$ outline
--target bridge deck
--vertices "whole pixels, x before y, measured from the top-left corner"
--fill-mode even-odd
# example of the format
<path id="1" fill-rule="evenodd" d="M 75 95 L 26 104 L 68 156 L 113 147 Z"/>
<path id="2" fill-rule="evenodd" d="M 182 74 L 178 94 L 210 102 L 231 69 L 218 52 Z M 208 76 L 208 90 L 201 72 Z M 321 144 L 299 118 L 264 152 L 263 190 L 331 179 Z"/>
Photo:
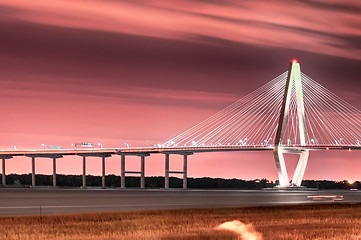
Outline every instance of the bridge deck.
<path id="1" fill-rule="evenodd" d="M 156 153 L 171 154 L 198 153 L 205 152 L 217 152 L 240 151 L 273 151 L 274 147 L 273 145 L 266 146 L 262 145 L 256 145 L 252 146 L 223 146 L 201 147 L 168 147 L 164 148 L 160 147 L 146 147 L 124 148 L 104 148 L 82 149 L 44 149 L 22 150 L 0 150 L 0 158 L 10 158 L 15 156 L 42 157 L 62 156 L 71 155 L 80 155 L 97 156 L 117 154 L 133 155 L 148 154 L 158 154 Z M 312 145 L 306 146 L 281 146 L 285 150 L 293 151 L 312 150 L 361 150 L 361 146 L 348 146 L 344 145 L 336 146 Z"/>

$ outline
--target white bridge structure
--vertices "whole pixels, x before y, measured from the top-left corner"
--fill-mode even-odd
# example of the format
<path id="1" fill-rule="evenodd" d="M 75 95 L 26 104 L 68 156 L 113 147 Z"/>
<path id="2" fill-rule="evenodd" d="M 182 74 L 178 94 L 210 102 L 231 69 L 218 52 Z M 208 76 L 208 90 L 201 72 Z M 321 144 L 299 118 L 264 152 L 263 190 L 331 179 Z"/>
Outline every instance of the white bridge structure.
<path id="1" fill-rule="evenodd" d="M 0 150 L 0 159 L 2 159 L 2 185 L 6 186 L 6 160 L 18 156 L 26 156 L 32 159 L 32 188 L 36 185 L 36 178 L 35 164 L 36 158 L 48 158 L 53 160 L 53 186 L 56 186 L 56 163 L 58 159 L 68 155 L 75 155 L 83 157 L 83 178 L 82 187 L 86 187 L 86 157 L 102 157 L 102 188 L 106 187 L 105 177 L 106 159 L 116 154 L 121 156 L 121 188 L 125 188 L 125 174 L 139 174 L 141 178 L 140 187 L 145 189 L 145 158 L 153 154 L 165 154 L 165 188 L 169 188 L 169 174 L 183 174 L 183 188 L 187 188 L 187 166 L 188 156 L 196 153 L 209 152 L 242 151 L 273 151 L 275 161 L 278 174 L 280 187 L 300 187 L 310 154 L 311 150 L 361 150 L 361 111 L 357 109 L 303 73 L 297 60 L 293 60 L 287 71 L 267 83 L 219 112 L 168 141 L 162 144 L 152 147 L 103 148 L 83 149 L 79 148 L 71 149 L 14 150 Z M 288 177 L 285 161 L 284 154 L 299 154 L 299 160 L 292 179 Z M 139 156 L 141 161 L 141 168 L 139 172 L 125 171 L 126 156 Z M 169 167 L 170 155 L 177 154 L 184 156 L 183 171 L 170 171 Z"/>

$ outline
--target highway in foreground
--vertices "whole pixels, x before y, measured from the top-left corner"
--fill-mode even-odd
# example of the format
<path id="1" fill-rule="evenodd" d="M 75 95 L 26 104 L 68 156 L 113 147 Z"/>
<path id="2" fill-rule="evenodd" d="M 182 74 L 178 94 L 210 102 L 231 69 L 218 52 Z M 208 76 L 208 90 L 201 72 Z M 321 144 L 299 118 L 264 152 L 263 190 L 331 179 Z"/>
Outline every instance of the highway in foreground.
<path id="1" fill-rule="evenodd" d="M 22 189 L 0 188 L 0 216 L 31 215 L 47 214 L 70 213 L 124 211 L 160 209 L 192 208 L 215 207 L 261 206 L 295 204 L 304 204 L 322 202 L 333 202 L 354 203 L 361 202 L 361 191 L 339 190 L 309 191 L 286 191 L 264 190 L 175 190 L 153 190 L 111 189 L 98 189 L 94 188 L 84 189 L 54 189 L 48 188 Z"/>

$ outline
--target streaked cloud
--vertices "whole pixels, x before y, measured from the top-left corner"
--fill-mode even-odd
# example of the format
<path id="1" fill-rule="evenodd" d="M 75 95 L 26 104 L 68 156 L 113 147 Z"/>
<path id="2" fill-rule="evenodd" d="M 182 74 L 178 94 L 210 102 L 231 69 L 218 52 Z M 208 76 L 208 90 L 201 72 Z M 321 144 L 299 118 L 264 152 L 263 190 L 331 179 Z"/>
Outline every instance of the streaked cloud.
<path id="1" fill-rule="evenodd" d="M 2 19 L 23 20 L 48 25 L 82 29 L 89 29 L 155 37 L 193 41 L 201 40 L 206 42 L 210 39 L 219 39 L 227 42 L 244 43 L 252 45 L 294 49 L 353 59 L 361 59 L 360 41 L 361 35 L 361 5 L 359 1 L 349 0 L 340 2 L 335 0 L 329 1 L 314 0 L 308 1 L 283 1 L 279 0 L 265 1 L 165 1 L 100 1 L 96 0 L 84 2 L 79 0 L 45 1 L 40 0 L 30 1 L 19 1 L 3 0 L 0 15 Z M 202 40 L 193 36 L 205 36 Z M 216 44 L 223 44 L 219 40 Z"/>
<path id="2" fill-rule="evenodd" d="M 0 81 L 0 94 L 4 97 L 12 97 L 18 100 L 22 99 L 26 102 L 26 99 L 45 99 L 49 100 L 62 99 L 101 102 L 119 102 L 138 105 L 170 105 L 176 107 L 208 108 L 210 109 L 214 108 L 218 109 L 221 106 L 225 106 L 237 100 L 239 96 L 229 94 L 213 92 L 207 92 L 186 90 L 166 89 L 152 88 L 137 86 L 126 86 L 118 88 L 103 86 L 99 90 L 96 86 L 88 85 L 79 86 L 75 81 L 73 84 L 59 85 L 44 82 L 38 83 L 24 81 L 24 82 L 4 80 Z"/>

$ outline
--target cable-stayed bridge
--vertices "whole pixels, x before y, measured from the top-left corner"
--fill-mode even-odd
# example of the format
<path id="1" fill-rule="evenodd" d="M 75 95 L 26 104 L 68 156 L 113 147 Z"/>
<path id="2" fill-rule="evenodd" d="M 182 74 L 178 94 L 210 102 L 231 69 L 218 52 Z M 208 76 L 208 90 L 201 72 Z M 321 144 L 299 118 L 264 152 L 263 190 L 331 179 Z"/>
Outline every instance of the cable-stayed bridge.
<path id="1" fill-rule="evenodd" d="M 161 153 L 165 155 L 165 188 L 169 188 L 169 174 L 183 174 L 183 187 L 187 189 L 187 161 L 190 154 L 203 152 L 242 151 L 273 151 L 281 187 L 300 186 L 311 150 L 326 150 L 335 149 L 344 150 L 361 149 L 361 111 L 357 109 L 300 71 L 300 64 L 295 60 L 290 63 L 289 69 L 285 72 L 249 94 L 205 120 L 166 142 L 153 147 L 123 148 L 66 149 L 57 149 L 0 151 L 0 157 L 2 161 L 2 184 L 6 185 L 5 170 L 5 160 L 18 156 L 26 156 L 32 158 L 32 186 L 35 187 L 35 159 L 41 157 L 53 159 L 53 185 L 56 186 L 56 160 L 67 155 L 77 155 L 83 157 L 83 187 L 86 187 L 86 157 L 102 157 L 102 187 L 105 187 L 105 170 L 106 158 L 116 154 L 121 155 L 121 187 L 125 188 L 125 174 L 141 174 L 141 188 L 145 188 L 145 158 L 151 154 Z M 284 157 L 284 153 L 299 154 L 299 160 L 291 182 L 288 176 Z M 125 164 L 126 156 L 141 156 L 141 168 L 139 172 L 126 171 Z M 169 171 L 170 154 L 179 154 L 184 156 L 183 171 Z"/>

